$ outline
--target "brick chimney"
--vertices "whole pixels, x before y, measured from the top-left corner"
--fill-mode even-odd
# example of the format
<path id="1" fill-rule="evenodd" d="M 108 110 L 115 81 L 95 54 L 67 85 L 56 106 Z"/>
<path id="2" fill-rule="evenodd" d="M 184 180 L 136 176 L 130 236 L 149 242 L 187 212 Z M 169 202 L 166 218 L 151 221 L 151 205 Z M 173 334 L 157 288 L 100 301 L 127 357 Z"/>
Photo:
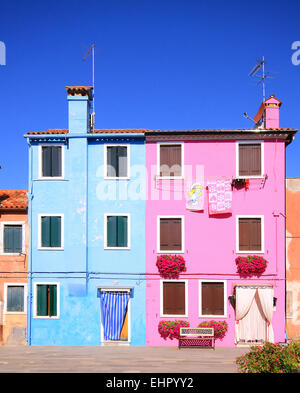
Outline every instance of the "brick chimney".
<path id="1" fill-rule="evenodd" d="M 271 129 L 273 128 L 278 129 L 279 127 L 279 110 L 282 103 L 281 101 L 277 99 L 273 94 L 269 98 L 262 103 L 257 113 L 254 117 L 255 122 L 257 123 L 261 120 L 262 120 L 263 128 L 266 129 Z"/>
<path id="2" fill-rule="evenodd" d="M 69 112 L 68 116 L 69 128 L 69 133 L 75 133 L 80 134 L 80 133 L 84 134 L 90 132 L 90 113 L 91 105 L 93 98 L 92 94 L 93 86 L 65 86 L 68 94 Z"/>

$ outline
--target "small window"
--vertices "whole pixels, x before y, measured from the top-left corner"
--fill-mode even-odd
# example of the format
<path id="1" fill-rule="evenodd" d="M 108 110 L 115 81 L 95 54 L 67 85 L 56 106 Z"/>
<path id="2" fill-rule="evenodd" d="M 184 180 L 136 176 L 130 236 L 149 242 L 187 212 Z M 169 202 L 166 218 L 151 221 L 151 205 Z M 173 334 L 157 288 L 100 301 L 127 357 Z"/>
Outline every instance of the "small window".
<path id="1" fill-rule="evenodd" d="M 107 214 L 106 217 L 106 241 L 105 248 L 129 248 L 129 215 L 111 215 Z"/>
<path id="2" fill-rule="evenodd" d="M 108 178 L 129 178 L 129 171 L 128 164 L 129 160 L 128 155 L 128 146 L 121 146 L 106 146 L 106 167 L 105 172 L 106 170 L 105 177 Z"/>
<path id="3" fill-rule="evenodd" d="M 238 143 L 238 177 L 250 177 L 261 176 L 263 175 L 262 170 L 262 143 Z"/>
<path id="4" fill-rule="evenodd" d="M 21 225 L 17 225 L 5 224 L 4 226 L 3 243 L 4 247 L 3 248 L 3 252 L 6 253 L 21 253 L 23 248 L 23 226 Z"/>
<path id="5" fill-rule="evenodd" d="M 263 252 L 262 227 L 262 218 L 258 217 L 238 217 L 238 252 Z"/>
<path id="6" fill-rule="evenodd" d="M 24 312 L 25 310 L 25 304 L 24 299 L 25 301 L 24 290 L 24 285 L 17 285 L 13 284 L 11 285 L 7 285 L 6 294 L 6 312 Z"/>
<path id="7" fill-rule="evenodd" d="M 202 316 L 224 316 L 225 314 L 224 299 L 225 301 L 224 290 L 224 282 L 201 282 L 201 286 L 200 289 L 201 293 L 200 314 Z"/>
<path id="8" fill-rule="evenodd" d="M 159 217 L 159 252 L 170 251 L 179 252 L 183 252 L 183 238 L 182 221 L 182 217 Z"/>
<path id="9" fill-rule="evenodd" d="M 159 144 L 159 177 L 179 177 L 183 176 L 183 169 L 182 154 L 183 144 Z"/>
<path id="10" fill-rule="evenodd" d="M 62 215 L 50 215 L 52 216 L 44 215 L 40 216 L 40 226 L 41 230 L 40 243 L 40 248 L 62 248 Z"/>
<path id="11" fill-rule="evenodd" d="M 63 146 L 41 146 L 41 177 L 50 178 L 60 178 L 63 176 L 62 171 L 62 158 Z"/>
<path id="12" fill-rule="evenodd" d="M 36 284 L 36 316 L 43 317 L 54 317 L 58 316 L 58 303 L 57 288 L 57 284 Z"/>
<path id="13" fill-rule="evenodd" d="M 162 312 L 163 316 L 170 315 L 174 316 L 179 315 L 183 316 L 187 314 L 186 305 L 186 281 L 162 281 Z"/>

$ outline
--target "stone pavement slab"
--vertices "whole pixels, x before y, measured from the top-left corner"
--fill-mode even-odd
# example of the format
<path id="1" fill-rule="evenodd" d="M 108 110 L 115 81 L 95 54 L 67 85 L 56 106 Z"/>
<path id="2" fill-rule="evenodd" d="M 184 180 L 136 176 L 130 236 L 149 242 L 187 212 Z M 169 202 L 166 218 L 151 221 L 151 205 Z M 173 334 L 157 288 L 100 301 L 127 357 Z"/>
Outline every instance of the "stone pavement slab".
<path id="1" fill-rule="evenodd" d="M 249 347 L 225 348 L 206 349 L 200 348 L 191 348 L 179 349 L 175 347 L 126 347 L 64 346 L 7 346 L 0 346 L 0 373 L 237 373 L 235 361 L 236 358 L 249 351 Z"/>

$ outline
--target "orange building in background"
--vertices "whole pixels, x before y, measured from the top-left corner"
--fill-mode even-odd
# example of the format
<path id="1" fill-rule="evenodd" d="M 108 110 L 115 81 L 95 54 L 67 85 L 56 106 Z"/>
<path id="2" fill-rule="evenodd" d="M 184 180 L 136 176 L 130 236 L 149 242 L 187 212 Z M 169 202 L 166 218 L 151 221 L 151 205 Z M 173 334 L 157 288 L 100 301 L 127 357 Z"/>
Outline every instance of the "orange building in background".
<path id="1" fill-rule="evenodd" d="M 300 178 L 286 178 L 286 328 L 287 334 L 290 339 L 300 339 Z"/>
<path id="2" fill-rule="evenodd" d="M 26 190 L 0 190 L 0 344 L 26 344 L 26 325 L 27 303 L 27 286 L 28 256 L 28 203 Z"/>

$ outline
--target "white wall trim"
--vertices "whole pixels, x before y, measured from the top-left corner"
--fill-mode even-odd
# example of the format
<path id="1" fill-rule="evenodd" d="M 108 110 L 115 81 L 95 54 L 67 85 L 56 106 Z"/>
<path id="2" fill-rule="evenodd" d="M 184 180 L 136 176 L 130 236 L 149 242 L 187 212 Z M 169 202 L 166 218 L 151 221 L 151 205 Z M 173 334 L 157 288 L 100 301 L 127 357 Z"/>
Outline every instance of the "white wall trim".
<path id="1" fill-rule="evenodd" d="M 236 148 L 236 178 L 243 179 L 255 179 L 255 178 L 259 179 L 264 178 L 264 141 L 259 140 L 247 141 L 239 140 L 238 142 L 237 140 L 235 144 Z M 248 176 L 250 175 L 244 176 L 240 176 L 239 173 L 239 145 L 242 144 L 260 144 L 261 146 L 261 174 L 256 176 Z"/>
<path id="2" fill-rule="evenodd" d="M 168 141 L 170 142 L 158 142 L 156 143 L 157 147 L 157 157 L 156 161 L 157 163 L 156 174 L 156 178 L 158 179 L 162 179 L 166 180 L 171 179 L 183 179 L 184 177 L 184 142 Z M 160 146 L 162 145 L 180 145 L 181 147 L 181 176 L 160 176 Z"/>
<path id="3" fill-rule="evenodd" d="M 22 225 L 22 254 L 25 254 L 25 238 L 26 234 L 25 229 L 25 221 L 3 221 L 1 222 L 0 223 L 0 255 L 8 255 L 6 256 L 13 255 L 20 255 L 20 253 L 5 253 L 4 250 L 4 226 L 7 225 Z"/>
<path id="4" fill-rule="evenodd" d="M 198 310 L 200 319 L 201 318 L 215 318 L 213 319 L 222 318 L 227 318 L 227 281 L 225 280 L 205 279 L 200 279 L 199 282 L 199 310 Z M 204 282 L 219 282 L 224 283 L 224 314 L 222 315 L 212 315 L 202 314 L 202 283 Z"/>
<path id="5" fill-rule="evenodd" d="M 62 143 L 43 143 L 38 146 L 38 179 L 41 180 L 64 180 L 65 176 L 65 145 Z M 61 155 L 62 169 L 61 167 L 62 174 L 61 176 L 53 177 L 42 176 L 42 147 L 49 147 L 49 146 L 53 147 L 54 146 L 60 146 L 63 148 L 61 149 L 62 157 Z"/>
<path id="6" fill-rule="evenodd" d="M 264 231 L 265 233 L 264 226 L 264 215 L 236 215 L 236 253 L 239 254 L 246 254 L 244 253 L 251 254 L 264 254 L 265 252 L 265 238 Z M 261 243 L 262 249 L 260 250 L 244 250 L 239 250 L 239 218 L 260 218 L 261 220 Z"/>
<path id="7" fill-rule="evenodd" d="M 58 282 L 48 282 L 42 281 L 44 282 L 34 282 L 34 290 L 33 297 L 34 295 L 33 308 L 33 318 L 40 319 L 59 319 L 60 317 L 60 283 Z M 57 316 L 38 316 L 37 313 L 37 285 L 56 285 L 57 287 Z"/>
<path id="8" fill-rule="evenodd" d="M 130 178 L 130 144 L 122 144 L 119 143 L 115 144 L 104 144 L 104 179 L 107 180 L 129 180 Z M 107 148 L 110 147 L 118 147 L 118 146 L 127 148 L 127 176 L 121 177 L 116 176 L 114 177 L 107 176 Z"/>
<path id="9" fill-rule="evenodd" d="M 22 315 L 27 313 L 27 285 L 28 284 L 19 282 L 17 283 L 9 282 L 5 282 L 4 285 L 4 305 L 3 312 L 6 314 L 13 314 Z M 20 286 L 24 287 L 24 303 L 23 305 L 24 311 L 7 311 L 7 288 L 11 286 Z"/>
<path id="10" fill-rule="evenodd" d="M 38 250 L 64 250 L 64 214 L 62 213 L 42 213 L 38 214 Z M 47 216 L 57 216 L 61 217 L 61 246 L 59 247 L 42 247 L 41 242 L 41 238 L 42 225 L 41 218 Z"/>
<path id="11" fill-rule="evenodd" d="M 160 317 L 172 317 L 177 318 L 184 317 L 188 317 L 188 280 L 186 279 L 161 279 L 160 282 Z M 166 314 L 163 313 L 163 283 L 165 282 L 184 282 L 185 284 L 185 314 L 182 315 L 178 314 L 174 315 Z"/>
<path id="12" fill-rule="evenodd" d="M 175 254 L 184 253 L 185 251 L 185 216 L 183 215 L 158 215 L 157 218 L 157 253 L 162 254 L 166 254 L 170 253 Z M 160 219 L 163 218 L 176 218 L 181 219 L 181 235 L 182 235 L 181 239 L 181 243 L 182 247 L 181 250 L 160 250 Z"/>
<path id="13" fill-rule="evenodd" d="M 131 217 L 130 213 L 104 213 L 104 249 L 109 250 L 129 250 L 131 247 Z M 110 216 L 122 216 L 127 217 L 127 247 L 108 247 L 107 244 L 107 217 Z"/>

